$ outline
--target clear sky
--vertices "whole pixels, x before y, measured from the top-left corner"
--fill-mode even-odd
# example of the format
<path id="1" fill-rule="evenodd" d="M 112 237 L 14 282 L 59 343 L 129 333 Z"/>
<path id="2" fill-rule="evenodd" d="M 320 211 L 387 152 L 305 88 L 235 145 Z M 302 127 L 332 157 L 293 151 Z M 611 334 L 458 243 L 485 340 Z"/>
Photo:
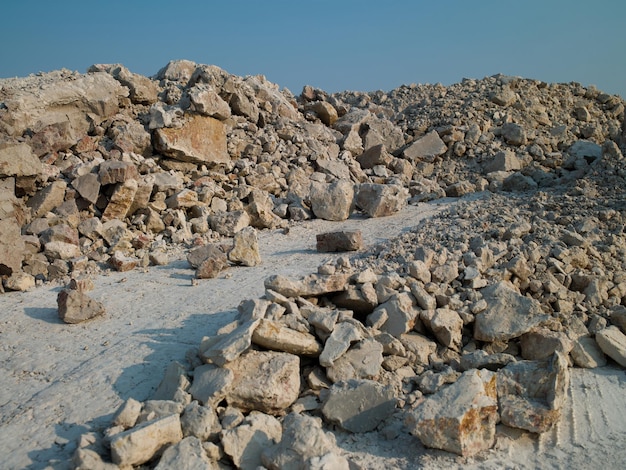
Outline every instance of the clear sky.
<path id="1" fill-rule="evenodd" d="M 216 65 L 237 76 L 264 74 L 269 80 L 298 94 L 306 84 L 331 92 L 349 89 L 361 91 L 388 90 L 408 83 L 455 83 L 465 78 L 481 78 L 499 73 L 556 82 L 577 81 L 626 98 L 626 0 L 430 0 L 334 0 L 219 0 L 150 0 L 3 0 L 0 10 L 0 77 L 26 76 L 31 73 L 66 68 L 83 72 L 93 63 L 122 63 L 134 72 L 151 76 L 172 59 L 188 59 L 199 63 Z"/>

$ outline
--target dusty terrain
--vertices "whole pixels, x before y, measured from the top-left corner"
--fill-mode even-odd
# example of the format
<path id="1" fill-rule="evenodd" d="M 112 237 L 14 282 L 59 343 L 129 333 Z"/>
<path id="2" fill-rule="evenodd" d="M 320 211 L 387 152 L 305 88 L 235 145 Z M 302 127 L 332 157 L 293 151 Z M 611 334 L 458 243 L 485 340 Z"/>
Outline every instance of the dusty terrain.
<path id="1" fill-rule="evenodd" d="M 1 391 L 0 440 L 4 469 L 71 468 L 70 460 L 79 436 L 86 431 L 102 430 L 109 426 L 112 413 L 126 398 L 147 399 L 157 386 L 167 365 L 173 360 L 184 361 L 188 349 L 197 346 L 202 336 L 212 334 L 232 319 L 241 300 L 263 295 L 263 278 L 275 272 L 297 277 L 314 271 L 317 266 L 332 256 L 315 251 L 315 233 L 338 229 L 361 229 L 368 247 L 411 229 L 421 218 L 428 217 L 454 202 L 446 200 L 407 207 L 403 212 L 389 217 L 368 219 L 356 216 L 342 223 L 316 220 L 293 226 L 286 235 L 282 230 L 266 231 L 259 237 L 263 264 L 256 267 L 230 269 L 217 279 L 204 280 L 192 287 L 193 272 L 183 258 L 164 266 L 128 273 L 111 272 L 94 278 L 95 288 L 92 295 L 106 304 L 107 316 L 77 325 L 66 325 L 58 319 L 56 301 L 59 286 L 43 286 L 27 292 L 8 293 L 0 297 L 3 387 Z M 415 437 L 403 432 L 395 439 L 387 440 L 376 432 L 353 434 L 337 431 L 338 446 L 365 469 L 464 468 L 619 468 L 626 459 L 626 449 L 621 445 L 626 435 L 626 372 L 619 367 L 609 366 L 595 370 L 573 369 L 568 401 L 558 427 L 541 437 L 501 426 L 495 448 L 465 460 L 447 452 L 425 449 Z"/>

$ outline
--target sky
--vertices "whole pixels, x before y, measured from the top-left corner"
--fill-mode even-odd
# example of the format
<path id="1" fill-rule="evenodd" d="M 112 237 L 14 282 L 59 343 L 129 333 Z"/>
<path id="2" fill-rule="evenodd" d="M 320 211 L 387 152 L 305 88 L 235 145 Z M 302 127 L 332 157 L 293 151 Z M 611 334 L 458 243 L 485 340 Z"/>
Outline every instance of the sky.
<path id="1" fill-rule="evenodd" d="M 14 77 L 64 68 L 84 72 L 94 63 L 121 63 L 135 73 L 151 76 L 171 60 L 186 59 L 202 64 L 217 65 L 230 73 L 242 76 L 262 74 L 269 80 L 299 95 L 304 85 L 311 85 L 329 92 L 391 90 L 403 84 L 420 83 L 454 84 L 465 78 L 481 78 L 500 73 L 551 82 L 578 82 L 585 86 L 594 85 L 604 92 L 626 96 L 626 2 L 622 0 L 427 0 L 264 0 L 177 0 L 4 0 L 0 9 L 0 78 Z"/>

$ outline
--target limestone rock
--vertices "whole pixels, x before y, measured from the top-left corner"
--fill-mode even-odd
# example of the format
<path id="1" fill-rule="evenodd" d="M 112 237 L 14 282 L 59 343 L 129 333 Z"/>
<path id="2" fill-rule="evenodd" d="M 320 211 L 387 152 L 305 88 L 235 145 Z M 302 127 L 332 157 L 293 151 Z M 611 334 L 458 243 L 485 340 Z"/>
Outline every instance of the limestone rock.
<path id="1" fill-rule="evenodd" d="M 156 150 L 171 158 L 185 162 L 212 164 L 226 163 L 230 160 L 226 145 L 226 133 L 222 122 L 211 117 L 195 115 L 188 118 L 182 127 L 157 129 L 154 136 Z"/>
<path id="2" fill-rule="evenodd" d="M 485 163 L 483 172 L 488 173 L 500 171 L 516 171 L 521 169 L 521 163 L 515 153 L 509 150 L 504 150 L 495 154 L 493 158 Z"/>
<path id="3" fill-rule="evenodd" d="M 354 230 L 350 231 L 328 232 L 316 235 L 316 245 L 317 251 L 322 252 L 356 251 L 363 247 L 363 242 L 361 230 Z"/>
<path id="4" fill-rule="evenodd" d="M 313 111 L 326 126 L 332 126 L 338 120 L 338 115 L 336 109 L 329 103 L 325 101 L 315 101 L 317 102 L 307 103 L 305 110 Z"/>
<path id="5" fill-rule="evenodd" d="M 250 225 L 250 218 L 247 212 L 243 210 L 236 210 L 238 211 L 220 212 L 216 213 L 209 216 L 209 222 L 212 229 L 222 235 L 232 237 L 238 232 Z"/>
<path id="6" fill-rule="evenodd" d="M 327 367 L 332 365 L 335 360 L 336 360 L 348 350 L 351 344 L 361 339 L 362 339 L 362 333 L 355 325 L 350 322 L 340 322 L 335 326 L 330 335 L 326 340 L 323 350 L 320 355 L 319 358 L 320 365 Z"/>
<path id="7" fill-rule="evenodd" d="M 115 426 L 120 426 L 126 429 L 134 427 L 141 413 L 142 403 L 132 398 L 129 398 L 119 407 L 112 420 L 112 424 Z"/>
<path id="8" fill-rule="evenodd" d="M 221 334 L 206 340 L 201 344 L 200 351 L 201 357 L 207 362 L 221 366 L 236 359 L 252 345 L 252 336 L 261 319 L 254 319 L 244 322 L 229 333 Z"/>
<path id="9" fill-rule="evenodd" d="M 384 312 L 386 319 L 380 327 L 380 331 L 388 333 L 396 337 L 408 332 L 412 329 L 419 314 L 415 304 L 415 299 L 407 292 L 394 295 L 391 299 L 379 305 L 370 316 L 378 316 Z M 368 316 L 368 322 L 371 321 Z"/>
<path id="10" fill-rule="evenodd" d="M 41 217 L 61 205 L 64 201 L 65 193 L 67 186 L 66 182 L 58 180 L 51 183 L 51 184 L 40 190 L 31 198 L 25 204 L 32 209 L 33 217 Z"/>
<path id="11" fill-rule="evenodd" d="M 117 160 L 108 160 L 101 163 L 98 172 L 98 178 L 101 185 L 120 183 L 124 183 L 130 180 L 137 180 L 139 175 L 137 168 L 133 163 Z"/>
<path id="12" fill-rule="evenodd" d="M 228 119 L 231 115 L 231 110 L 227 102 L 222 99 L 219 95 L 209 84 L 198 83 L 188 90 L 188 92 L 192 108 L 198 113 L 203 115 L 212 117 L 219 120 L 223 120 Z"/>
<path id="13" fill-rule="evenodd" d="M 21 236 L 21 232 L 20 227 L 15 220 L 9 218 L 0 220 L 0 275 L 10 275 L 21 270 L 24 254 L 25 244 Z"/>
<path id="14" fill-rule="evenodd" d="M 42 166 L 41 162 L 33 152 L 30 146 L 24 143 L 15 143 L 5 142 L 0 144 L 0 177 L 8 177 L 15 176 L 19 177 L 26 176 L 34 176 L 39 175 L 42 171 Z"/>
<path id="15" fill-rule="evenodd" d="M 261 456 L 264 450 L 280 442 L 282 435 L 282 427 L 279 421 L 275 417 L 265 414 L 253 411 L 244 419 L 243 423 L 233 429 L 224 431 L 222 435 L 221 442 L 225 453 L 231 458 L 238 469 L 249 470 L 256 470 L 262 463 Z"/>
<path id="16" fill-rule="evenodd" d="M 436 157 L 443 154 L 447 151 L 447 147 L 441 139 L 436 131 L 434 130 L 414 142 L 406 148 L 404 149 L 403 154 L 406 158 L 413 161 L 420 160 L 432 161 Z"/>
<path id="17" fill-rule="evenodd" d="M 137 258 L 126 256 L 120 251 L 115 251 L 111 257 L 109 258 L 108 263 L 119 272 L 125 272 L 130 271 L 134 269 L 138 266 L 139 262 Z"/>
<path id="18" fill-rule="evenodd" d="M 423 401 L 416 410 L 407 415 L 406 423 L 411 433 L 419 438 L 425 446 L 450 451 L 462 456 L 470 456 L 492 447 L 495 442 L 496 423 L 498 419 L 495 379 L 494 374 L 487 371 L 470 370 L 464 373 L 456 382 Z"/>
<path id="19" fill-rule="evenodd" d="M 367 149 L 367 150 L 357 157 L 357 160 L 362 169 L 370 169 L 378 165 L 384 165 L 386 166 L 390 164 L 393 158 L 387 151 L 384 144 L 379 144 L 374 146 Z"/>
<path id="20" fill-rule="evenodd" d="M 219 466 L 208 458 L 203 448 L 202 443 L 198 438 L 191 436 L 185 438 L 166 449 L 163 453 L 155 470 L 185 469 L 204 470 L 218 470 Z"/>
<path id="21" fill-rule="evenodd" d="M 430 320 L 430 327 L 440 344 L 456 351 L 460 351 L 462 344 L 462 335 L 463 321 L 456 311 L 446 308 L 440 308 L 435 310 L 434 314 Z"/>
<path id="22" fill-rule="evenodd" d="M 618 327 L 612 325 L 600 331 L 596 335 L 596 341 L 603 352 L 617 363 L 626 368 L 626 335 L 620 331 Z"/>
<path id="23" fill-rule="evenodd" d="M 607 361 L 602 350 L 594 338 L 586 337 L 580 337 L 573 345 L 572 349 L 570 352 L 571 357 L 575 365 L 579 367 L 589 368 L 602 367 L 606 365 Z"/>
<path id="24" fill-rule="evenodd" d="M 152 397 L 153 400 L 174 400 L 178 390 L 186 391 L 190 384 L 186 370 L 180 363 L 173 361 L 168 366 L 162 379 Z"/>
<path id="25" fill-rule="evenodd" d="M 514 123 L 506 123 L 501 127 L 502 136 L 507 143 L 516 146 L 521 146 L 527 144 L 527 137 L 525 129 L 521 125 Z"/>
<path id="26" fill-rule="evenodd" d="M 330 454 L 338 455 L 339 451 L 336 445 L 333 436 L 322 429 L 321 420 L 310 416 L 291 413 L 283 419 L 283 430 L 281 439 L 278 444 L 267 447 L 262 454 L 262 464 L 270 470 L 299 470 L 303 468 L 311 468 L 306 465 L 313 459 Z M 333 469 L 342 470 L 348 470 L 347 462 L 344 461 L 342 466 L 333 467 Z"/>
<path id="27" fill-rule="evenodd" d="M 11 276 L 4 280 L 3 286 L 7 289 L 13 291 L 19 291 L 24 292 L 34 287 L 35 287 L 35 277 L 28 273 L 21 271 L 19 272 L 14 272 Z"/>
<path id="28" fill-rule="evenodd" d="M 290 353 L 296 355 L 300 355 L 316 357 L 321 353 L 322 347 L 313 335 L 294 330 L 283 325 L 279 322 L 266 319 L 261 319 L 260 323 L 253 333 L 252 338 L 253 343 L 268 349 Z"/>
<path id="29" fill-rule="evenodd" d="M 282 352 L 262 351 L 251 350 L 223 366 L 234 373 L 232 388 L 226 398 L 229 405 L 237 407 L 245 411 L 255 410 L 270 414 L 280 414 L 298 399 L 300 388 L 300 361 L 298 356 Z"/>
<path id="30" fill-rule="evenodd" d="M 217 439 L 222 428 L 217 415 L 213 407 L 200 405 L 197 401 L 191 401 L 185 408 L 181 418 L 181 426 L 184 437 L 193 436 L 204 442 L 207 441 L 213 441 Z M 209 398 L 209 402 L 214 401 Z"/>
<path id="31" fill-rule="evenodd" d="M 194 371 L 194 376 L 193 381 L 188 391 L 194 399 L 207 406 L 211 406 L 215 405 L 224 398 L 229 391 L 231 387 L 233 379 L 232 371 L 210 364 L 197 367 Z"/>
<path id="32" fill-rule="evenodd" d="M 103 222 L 114 219 L 124 220 L 127 215 L 129 215 L 129 211 L 133 203 L 135 195 L 138 189 L 138 185 L 137 181 L 133 179 L 130 179 L 125 182 L 117 185 L 101 218 Z"/>
<path id="33" fill-rule="evenodd" d="M 111 440 L 111 454 L 113 462 L 121 466 L 139 465 L 149 461 L 160 454 L 168 445 L 177 443 L 183 439 L 182 431 L 179 416 L 177 415 L 170 416 L 146 422 L 129 430 L 115 435 Z"/>
<path id="34" fill-rule="evenodd" d="M 105 308 L 102 303 L 91 298 L 82 291 L 70 289 L 62 289 L 57 296 L 58 312 L 60 319 L 66 323 L 79 323 L 99 316 L 105 313 Z"/>
<path id="35" fill-rule="evenodd" d="M 310 275 L 301 280 L 292 280 L 281 275 L 273 275 L 267 278 L 264 282 L 265 288 L 275 291 L 287 297 L 305 297 L 316 296 L 345 290 L 347 281 L 349 274 L 340 272 L 330 275 Z"/>
<path id="36" fill-rule="evenodd" d="M 475 316 L 474 337 L 481 341 L 505 341 L 509 339 L 518 337 L 544 322 L 549 318 L 544 314 L 538 301 L 521 295 L 514 290 L 509 284 L 503 281 L 481 290 L 488 305 L 486 309 Z"/>
<path id="37" fill-rule="evenodd" d="M 542 433 L 553 427 L 560 418 L 560 410 L 567 397 L 567 392 L 569 381 L 569 373 L 566 359 L 560 352 L 556 352 L 548 361 L 520 361 L 508 364 L 497 373 L 497 384 L 499 408 L 502 422 L 508 426 L 524 429 L 536 433 Z"/>
<path id="38" fill-rule="evenodd" d="M 359 186 L 356 201 L 357 206 L 371 217 L 382 217 L 391 215 L 401 210 L 406 206 L 408 197 L 408 191 L 404 188 L 398 185 L 388 185 L 369 183 L 364 183 Z"/>
<path id="39" fill-rule="evenodd" d="M 379 375 L 381 365 L 383 361 L 383 345 L 371 337 L 358 342 L 329 366 L 326 371 L 328 378 L 333 382 L 345 381 L 351 379 L 374 379 Z"/>
<path id="40" fill-rule="evenodd" d="M 546 359 L 552 356 L 557 350 L 567 356 L 574 345 L 564 332 L 554 332 L 546 328 L 538 328 L 530 332 L 526 333 L 520 337 L 521 354 L 524 359 L 531 360 L 537 360 Z"/>
<path id="41" fill-rule="evenodd" d="M 336 221 L 346 220 L 350 215 L 354 206 L 354 188 L 350 181 L 342 180 L 337 180 L 331 183 L 311 182 L 309 197 L 311 202 L 311 208 L 316 217 L 327 220 Z"/>
<path id="42" fill-rule="evenodd" d="M 261 264 L 261 260 L 258 243 L 257 232 L 253 227 L 246 227 L 234 234 L 234 243 L 233 247 L 228 254 L 228 259 L 235 264 L 240 264 L 246 266 L 256 266 Z"/>
<path id="43" fill-rule="evenodd" d="M 98 176 L 94 173 L 88 173 L 74 179 L 71 184 L 73 188 L 77 190 L 81 197 L 93 204 L 97 203 L 101 185 Z"/>
<path id="44" fill-rule="evenodd" d="M 389 387 L 385 387 L 379 383 L 369 380 L 350 380 L 334 384 L 322 408 L 322 413 L 327 420 L 340 426 L 347 431 L 358 433 L 373 431 L 383 420 L 388 418 L 394 412 L 396 405 L 396 399 L 393 390 Z"/>

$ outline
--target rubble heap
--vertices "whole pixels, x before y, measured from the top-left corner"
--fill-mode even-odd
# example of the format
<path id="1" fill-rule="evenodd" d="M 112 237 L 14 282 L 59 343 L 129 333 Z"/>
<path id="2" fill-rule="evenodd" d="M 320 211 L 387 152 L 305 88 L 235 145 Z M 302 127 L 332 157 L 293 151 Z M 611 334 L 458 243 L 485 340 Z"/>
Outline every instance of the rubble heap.
<path id="1" fill-rule="evenodd" d="M 313 217 L 341 221 L 357 211 L 378 218 L 401 210 L 405 204 L 472 195 L 395 240 L 351 257 L 340 256 L 301 280 L 275 275 L 264 280 L 265 296 L 241 302 L 236 319 L 188 353 L 186 364 L 172 363 L 151 400 L 124 402 L 103 438 L 86 433 L 75 455 L 75 468 L 115 468 L 133 466 L 221 468 L 350 468 L 354 463 L 337 449 L 329 426 L 353 433 L 377 431 L 389 439 L 401 432 L 413 433 L 424 445 L 468 457 L 495 445 L 497 423 L 540 434 L 554 427 L 567 394 L 568 367 L 600 367 L 610 360 L 626 367 L 626 180 L 624 100 L 578 84 L 553 84 L 500 75 L 449 86 L 411 85 L 387 92 L 331 94 L 306 86 L 298 98 L 259 77 L 235 77 L 216 67 L 175 60 L 151 79 L 134 74 L 120 65 L 94 65 L 85 76 L 64 71 L 0 83 L 0 174 L 2 181 L 0 224 L 0 271 L 5 289 L 26 290 L 38 281 L 67 280 L 108 266 L 120 270 L 167 262 L 167 252 L 185 252 L 198 278 L 212 278 L 231 265 L 257 265 L 256 230 L 276 228 Z M 59 295 L 73 322 L 77 305 L 91 305 L 81 281 Z M 93 304 L 88 317 L 99 315 L 103 306 Z"/>

